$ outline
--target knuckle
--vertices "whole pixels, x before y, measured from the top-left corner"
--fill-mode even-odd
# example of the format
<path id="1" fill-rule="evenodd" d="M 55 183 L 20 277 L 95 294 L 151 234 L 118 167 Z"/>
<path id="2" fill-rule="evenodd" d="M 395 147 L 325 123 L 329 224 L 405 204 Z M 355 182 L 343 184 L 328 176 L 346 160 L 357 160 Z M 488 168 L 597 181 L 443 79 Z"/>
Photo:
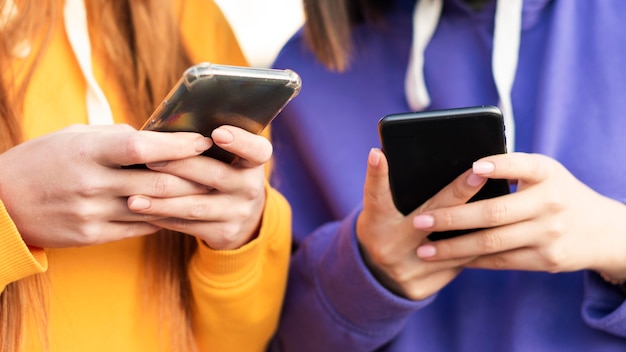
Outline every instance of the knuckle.
<path id="1" fill-rule="evenodd" d="M 422 300 L 426 298 L 432 294 L 424 288 L 426 287 L 421 283 L 412 283 L 408 285 L 406 289 L 407 295 L 409 299 L 417 301 Z"/>
<path id="2" fill-rule="evenodd" d="M 554 245 L 543 249 L 541 254 L 544 261 L 545 270 L 550 273 L 556 273 L 560 271 L 564 264 L 567 260 L 567 255 L 565 249 L 561 246 Z"/>
<path id="3" fill-rule="evenodd" d="M 170 177 L 167 173 L 156 172 L 153 179 L 152 186 L 152 192 L 155 197 L 164 197 L 168 195 L 168 191 L 170 187 Z"/>
<path id="4" fill-rule="evenodd" d="M 215 227 L 212 237 L 222 246 L 226 246 L 239 240 L 239 236 L 240 226 L 234 223 L 230 222 L 225 222 L 227 223 L 222 223 Z"/>
<path id="5" fill-rule="evenodd" d="M 382 244 L 380 243 L 375 246 L 369 248 L 368 253 L 373 262 L 378 264 L 383 267 L 387 267 L 390 268 L 394 267 L 396 260 L 394 255 L 395 251 L 391 244 Z"/>
<path id="6" fill-rule="evenodd" d="M 90 198 L 103 193 L 106 187 L 102 183 L 101 178 L 93 177 L 81 177 L 74 181 L 73 187 L 76 194 L 86 198 Z"/>
<path id="7" fill-rule="evenodd" d="M 204 219 L 209 211 L 207 203 L 203 201 L 195 201 L 191 206 L 190 211 L 188 215 L 189 220 L 199 220 Z"/>
<path id="8" fill-rule="evenodd" d="M 499 251 L 502 247 L 502 239 L 499 235 L 492 233 L 487 232 L 480 237 L 479 247 L 484 251 L 488 253 L 494 253 Z"/>
<path id="9" fill-rule="evenodd" d="M 546 202 L 545 203 L 545 208 L 548 212 L 552 213 L 556 213 L 562 211 L 565 207 L 560 198 L 558 195 L 549 195 Z"/>
<path id="10" fill-rule="evenodd" d="M 454 212 L 450 209 L 439 209 L 437 215 L 437 219 L 435 220 L 435 224 L 439 224 L 444 225 L 441 227 L 447 228 L 451 228 L 454 226 L 456 219 L 455 215 L 454 217 Z"/>
<path id="11" fill-rule="evenodd" d="M 547 237 L 551 239 L 551 240 L 555 240 L 563 237 L 565 233 L 565 224 L 559 221 L 552 221 L 552 222 L 545 226 L 545 230 Z"/>
<path id="12" fill-rule="evenodd" d="M 509 158 L 500 158 L 502 159 L 498 159 L 497 168 L 500 171 L 507 174 L 511 172 L 511 171 L 514 167 L 514 162 Z"/>
<path id="13" fill-rule="evenodd" d="M 546 156 L 539 154 L 528 154 L 527 157 L 526 164 L 529 171 L 531 173 L 538 179 L 545 179 L 552 171 L 551 163 L 547 161 L 550 160 Z"/>
<path id="14" fill-rule="evenodd" d="M 88 221 L 83 223 L 79 228 L 77 234 L 77 239 L 80 245 L 84 246 L 98 244 L 102 239 L 102 230 L 100 226 L 96 223 L 92 221 Z"/>
<path id="15" fill-rule="evenodd" d="M 212 168 L 211 173 L 211 177 L 213 181 L 217 184 L 222 184 L 226 181 L 228 180 L 229 176 L 225 166 L 221 165 L 217 165 L 216 167 Z"/>
<path id="16" fill-rule="evenodd" d="M 391 277 L 390 278 L 401 286 L 409 289 L 407 291 L 411 291 L 410 287 L 412 286 L 412 281 L 413 277 L 412 273 L 400 266 L 396 265 L 388 268 L 387 274 Z"/>
<path id="17" fill-rule="evenodd" d="M 494 200 L 488 200 L 485 207 L 484 218 L 489 228 L 490 227 L 500 225 L 507 215 L 508 211 L 507 205 L 503 202 L 499 202 Z"/>
<path id="18" fill-rule="evenodd" d="M 452 190 L 452 195 L 454 198 L 459 200 L 463 202 L 465 202 L 474 194 L 468 188 L 465 184 L 465 182 L 462 183 L 458 182 L 454 182 L 453 185 L 451 192 Z"/>
<path id="19" fill-rule="evenodd" d="M 173 228 L 177 229 L 177 231 L 185 233 L 188 233 L 188 229 L 191 227 L 191 223 L 189 220 L 180 218 L 172 218 L 169 220 L 171 223 Z"/>
<path id="20" fill-rule="evenodd" d="M 147 151 L 146 144 L 144 140 L 140 134 L 129 134 L 129 137 L 125 140 L 123 148 L 126 154 L 130 159 L 138 162 L 142 162 L 145 158 L 146 152 Z"/>
<path id="21" fill-rule="evenodd" d="M 264 190 L 265 192 L 263 185 L 254 185 L 256 186 L 245 187 L 243 190 L 243 194 L 246 200 L 255 200 L 262 197 L 264 194 Z"/>

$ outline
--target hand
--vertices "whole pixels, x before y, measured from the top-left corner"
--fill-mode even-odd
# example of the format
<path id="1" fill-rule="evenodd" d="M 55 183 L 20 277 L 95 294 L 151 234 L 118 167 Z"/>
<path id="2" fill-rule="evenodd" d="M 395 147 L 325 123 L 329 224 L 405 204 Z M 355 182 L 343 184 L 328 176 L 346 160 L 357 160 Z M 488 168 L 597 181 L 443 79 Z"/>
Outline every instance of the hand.
<path id="1" fill-rule="evenodd" d="M 204 241 L 209 247 L 217 249 L 232 249 L 240 247 L 255 237 L 259 228 L 265 203 L 265 175 L 264 164 L 270 160 L 272 153 L 272 145 L 267 139 L 232 126 L 222 126 L 213 131 L 212 137 L 216 145 L 241 157 L 231 166 L 217 160 L 202 156 L 156 164 L 149 164 L 148 168 L 187 179 L 205 188 L 202 194 L 193 193 L 171 198 L 150 197 L 144 194 L 138 194 L 129 198 L 128 205 L 133 212 L 154 216 L 159 219 L 150 222 L 157 226 L 196 236 Z"/>
<path id="2" fill-rule="evenodd" d="M 601 271 L 617 279 L 626 278 L 626 257 L 623 253 L 626 248 L 626 206 L 597 193 L 578 180 L 558 162 L 545 156 L 519 153 L 513 153 L 482 158 L 474 166 L 474 172 L 484 177 L 501 178 L 518 181 L 517 192 L 509 195 L 459 206 L 437 209 L 421 214 L 420 224 L 430 222 L 433 226 L 417 226 L 423 230 L 434 231 L 465 228 L 489 228 L 471 234 L 422 246 L 418 251 L 421 258 L 432 263 L 470 257 L 477 257 L 466 266 L 493 269 L 511 269 L 553 272 L 572 271 L 590 269 Z"/>
<path id="3" fill-rule="evenodd" d="M 101 243 L 148 234 L 156 231 L 159 227 L 146 222 L 157 217 L 133 213 L 128 209 L 126 200 L 129 195 L 139 193 L 159 197 L 172 197 L 182 194 L 199 193 L 207 190 L 194 183 L 171 175 L 145 170 L 120 169 L 121 165 L 140 164 L 165 160 L 186 158 L 200 154 L 212 145 L 211 140 L 194 133 L 166 133 L 138 131 L 127 125 L 101 126 L 75 125 L 45 136 L 28 141 L 10 149 L 0 155 L 0 197 L 26 244 L 39 247 L 69 247 Z"/>
<path id="4" fill-rule="evenodd" d="M 412 221 L 415 216 L 431 209 L 465 203 L 484 185 L 487 179 L 474 175 L 469 171 L 464 173 L 407 217 L 396 209 L 390 192 L 388 174 L 388 165 L 384 155 L 379 149 L 372 149 L 368 159 L 368 168 L 364 189 L 364 203 L 363 210 L 357 220 L 357 235 L 366 263 L 379 282 L 395 293 L 411 299 L 418 300 L 426 298 L 439 290 L 453 279 L 461 270 L 461 265 L 473 259 L 456 257 L 450 260 L 431 262 L 424 262 L 417 257 L 416 250 L 419 245 L 427 241 L 430 230 L 419 230 L 414 227 Z"/>

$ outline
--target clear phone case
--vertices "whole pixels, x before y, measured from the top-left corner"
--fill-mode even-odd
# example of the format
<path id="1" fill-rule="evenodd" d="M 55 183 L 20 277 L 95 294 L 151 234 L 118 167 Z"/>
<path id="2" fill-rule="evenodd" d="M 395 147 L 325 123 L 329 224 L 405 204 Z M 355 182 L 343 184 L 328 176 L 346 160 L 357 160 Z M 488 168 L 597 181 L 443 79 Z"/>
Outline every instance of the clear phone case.
<path id="1" fill-rule="evenodd" d="M 233 125 L 257 134 L 265 128 L 299 92 L 301 87 L 301 80 L 298 74 L 288 69 L 283 70 L 266 68 L 245 67 L 202 63 L 186 69 L 181 78 L 146 122 L 141 129 L 148 130 L 170 132 L 197 132 L 209 137 L 214 129 L 222 125 Z M 225 151 L 217 146 L 213 146 L 203 154 L 230 163 L 237 159 L 234 155 Z"/>

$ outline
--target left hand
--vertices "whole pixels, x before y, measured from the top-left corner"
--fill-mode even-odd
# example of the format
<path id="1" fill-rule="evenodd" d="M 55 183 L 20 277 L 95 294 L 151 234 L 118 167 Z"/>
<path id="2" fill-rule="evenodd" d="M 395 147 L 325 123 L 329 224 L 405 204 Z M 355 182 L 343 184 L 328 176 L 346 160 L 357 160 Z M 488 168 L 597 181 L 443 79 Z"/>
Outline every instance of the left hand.
<path id="1" fill-rule="evenodd" d="M 440 231 L 453 229 L 486 228 L 460 237 L 425 244 L 418 248 L 418 257 L 431 262 L 458 258 L 475 257 L 466 267 L 554 272 L 574 271 L 584 269 L 597 270 L 617 279 L 626 279 L 626 205 L 599 194 L 578 180 L 562 165 L 555 160 L 539 154 L 510 153 L 483 158 L 474 164 L 474 173 L 484 177 L 509 179 L 518 182 L 517 192 L 508 195 L 458 206 L 436 209 L 417 216 L 432 216 L 435 224 L 427 230 Z"/>
<path id="2" fill-rule="evenodd" d="M 216 249 L 237 249 L 257 236 L 265 203 L 265 177 L 264 164 L 270 160 L 272 153 L 272 144 L 265 138 L 232 126 L 222 126 L 213 131 L 212 138 L 214 143 L 227 151 L 234 153 L 240 157 L 234 164 L 230 165 L 208 157 L 202 156 L 151 164 L 147 164 L 150 169 L 174 175 L 197 183 L 206 187 L 206 192 L 200 194 L 196 193 L 172 198 L 154 198 L 143 195 L 135 195 L 128 198 L 128 206 L 134 212 L 162 217 L 150 222 L 160 227 L 192 235 L 201 239 L 210 247 Z"/>

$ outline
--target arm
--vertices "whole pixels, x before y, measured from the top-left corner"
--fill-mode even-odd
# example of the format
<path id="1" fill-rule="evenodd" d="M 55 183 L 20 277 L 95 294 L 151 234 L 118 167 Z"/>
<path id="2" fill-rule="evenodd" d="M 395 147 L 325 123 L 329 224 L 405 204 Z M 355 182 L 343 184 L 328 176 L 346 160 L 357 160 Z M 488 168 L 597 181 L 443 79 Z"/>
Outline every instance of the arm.
<path id="1" fill-rule="evenodd" d="M 415 250 L 420 242 L 429 233 L 411 232 L 411 217 L 404 217 L 393 206 L 389 190 L 386 160 L 380 150 L 373 150 L 370 155 L 364 193 L 363 209 L 358 209 L 339 222 L 326 223 L 297 243 L 290 268 L 288 289 L 280 327 L 272 346 L 273 350 L 280 351 L 354 350 L 363 351 L 375 350 L 389 342 L 404 328 L 405 321 L 411 314 L 432 302 L 437 291 L 457 274 L 459 263 L 455 261 L 430 266 L 416 262 Z M 484 181 L 472 185 L 467 182 L 468 173 L 464 173 L 456 182 L 425 204 L 425 210 L 436 205 L 463 202 L 470 198 Z M 295 212 L 301 204 L 293 204 Z M 308 187 L 298 183 L 299 187 Z"/>
<path id="2" fill-rule="evenodd" d="M 340 222 L 330 223 L 319 228 L 298 244 L 291 258 L 288 287 L 278 332 L 271 344 L 271 351 L 319 351 L 326 350 L 371 351 L 392 340 L 403 327 L 407 317 L 416 310 L 428 305 L 434 297 L 419 301 L 411 301 L 395 295 L 379 284 L 369 271 L 360 255 L 356 239 L 355 226 L 358 210 Z"/>

